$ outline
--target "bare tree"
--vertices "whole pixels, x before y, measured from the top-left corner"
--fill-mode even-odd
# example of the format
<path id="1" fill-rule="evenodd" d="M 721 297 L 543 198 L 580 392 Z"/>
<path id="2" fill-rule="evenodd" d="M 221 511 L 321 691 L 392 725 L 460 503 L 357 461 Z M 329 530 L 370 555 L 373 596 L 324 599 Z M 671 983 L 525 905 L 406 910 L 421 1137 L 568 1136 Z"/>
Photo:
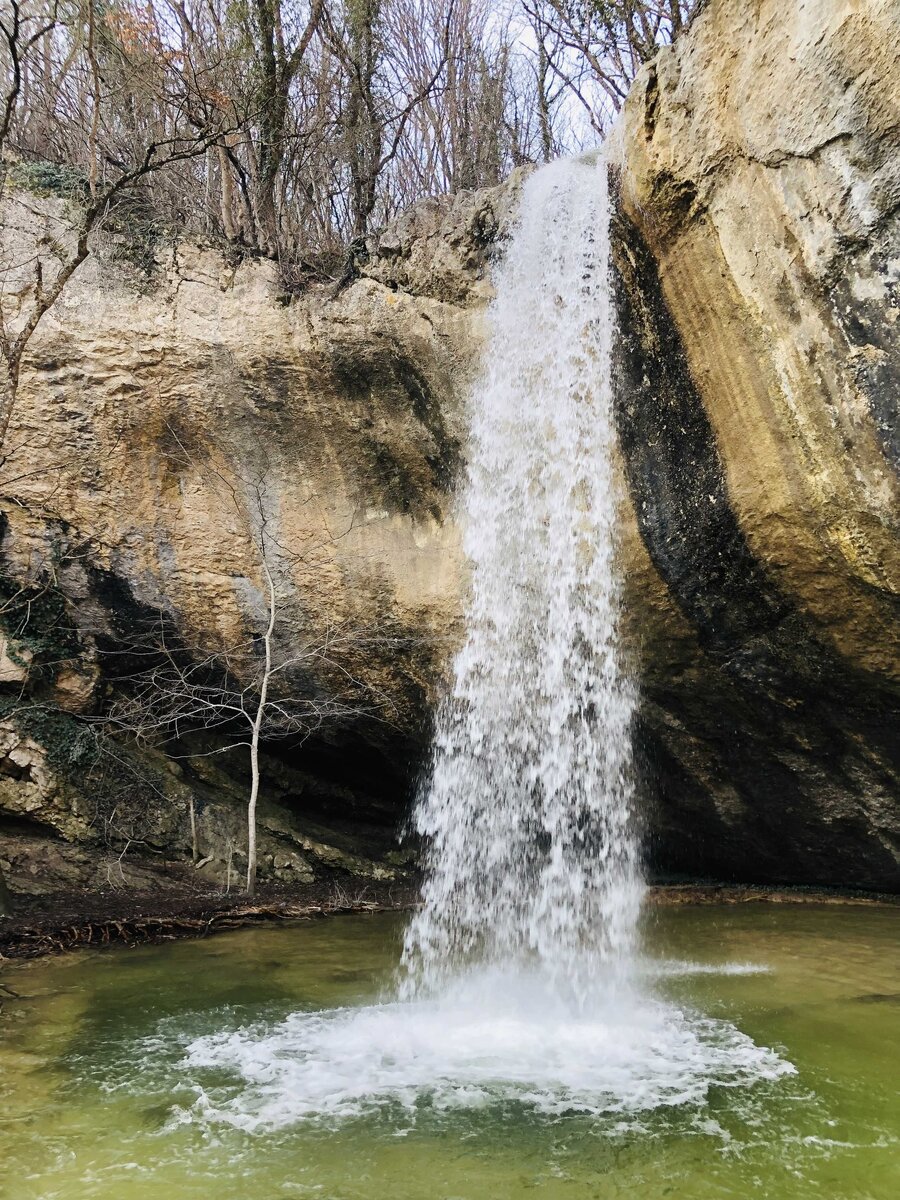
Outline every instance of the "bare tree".
<path id="1" fill-rule="evenodd" d="M 449 9 L 443 0 L 393 0 L 384 17 L 395 71 L 422 100 L 410 114 L 390 177 L 381 186 L 395 189 L 394 208 L 404 208 L 422 195 L 498 184 L 513 167 L 539 158 L 534 81 L 527 58 L 518 47 L 511 9 L 503 18 L 487 0 L 457 0 Z M 437 86 L 427 90 L 435 71 L 441 71 Z"/>
<path id="2" fill-rule="evenodd" d="M 260 791 L 260 746 L 279 740 L 289 740 L 295 748 L 326 722 L 363 714 L 363 704 L 317 694 L 312 679 L 315 667 L 322 662 L 334 665 L 334 656 L 347 640 L 336 630 L 324 640 L 290 652 L 276 649 L 276 632 L 284 636 L 285 617 L 273 575 L 263 566 L 268 595 L 266 624 L 260 635 L 212 652 L 171 641 L 171 635 L 161 623 L 155 641 L 146 638 L 140 649 L 154 664 L 116 682 L 127 693 L 102 717 L 106 729 L 133 737 L 140 745 L 160 747 L 178 757 L 193 758 L 246 749 L 251 781 L 247 799 L 247 895 L 254 896 L 257 873 L 257 810 Z M 215 735 L 215 749 L 185 749 L 185 739 L 200 733 Z"/>
<path id="3" fill-rule="evenodd" d="M 602 137 L 612 118 L 620 111 L 632 82 L 640 67 L 654 56 L 661 45 L 671 42 L 685 28 L 702 4 L 702 0 L 521 0 L 538 42 L 538 56 L 583 108 L 592 128 Z"/>
<path id="4" fill-rule="evenodd" d="M 342 662 L 351 648 L 357 649 L 367 641 L 358 627 L 331 625 L 312 631 L 289 611 L 290 571 L 302 560 L 305 567 L 313 567 L 323 544 L 314 540 L 292 551 L 279 542 L 272 527 L 265 476 L 250 484 L 239 480 L 240 490 L 215 471 L 205 471 L 206 480 L 235 511 L 256 545 L 263 603 L 261 626 L 235 644 L 213 648 L 189 645 L 173 634 L 169 622 L 163 618 L 133 643 L 118 650 L 131 661 L 142 659 L 149 664 L 116 679 L 119 697 L 99 719 L 107 729 L 188 759 L 246 750 L 250 777 L 247 805 L 247 895 L 254 896 L 257 876 L 257 811 L 260 792 L 260 752 L 264 744 L 287 740 L 296 749 L 323 725 L 363 717 L 374 719 L 384 712 L 386 701 L 349 672 Z M 213 736 L 213 748 L 191 749 L 184 739 Z M 319 676 L 330 675 L 336 684 L 326 691 Z"/>
<path id="5" fill-rule="evenodd" d="M 256 168 L 257 209 L 260 232 L 267 250 L 277 256 L 278 250 L 275 198 L 276 182 L 284 158 L 290 89 L 299 71 L 312 38 L 322 17 L 323 0 L 313 0 L 306 23 L 292 46 L 286 45 L 280 0 L 251 0 L 257 36 L 255 40 L 260 81 L 258 154 Z"/>
<path id="6" fill-rule="evenodd" d="M 221 139 L 216 146 L 222 193 L 222 216 L 225 236 L 233 240 L 245 214 L 253 219 L 244 223 L 244 234 L 253 245 L 272 258 L 282 258 L 283 248 L 280 228 L 279 183 L 292 141 L 305 133 L 292 122 L 292 105 L 308 82 L 299 80 L 302 72 L 311 70 L 307 61 L 322 17 L 324 0 L 311 0 L 308 6 L 287 0 L 249 0 L 245 6 L 229 6 L 213 2 L 188 10 L 187 4 L 177 3 L 176 9 L 190 60 L 195 63 L 214 61 L 228 64 L 227 70 L 218 70 L 220 93 L 234 115 L 239 131 Z M 243 198 L 244 214 L 235 212 L 235 181 Z M 239 60 L 230 48 L 236 39 L 242 48 Z"/>
<path id="7" fill-rule="evenodd" d="M 343 4 L 326 6 L 323 15 L 323 38 L 342 68 L 344 97 L 338 117 L 349 180 L 349 211 L 351 240 L 361 240 L 368 232 L 379 201 L 378 186 L 385 170 L 396 160 L 412 115 L 437 91 L 447 86 L 442 80 L 449 56 L 449 32 L 456 0 L 447 0 L 441 29 L 431 31 L 435 39 L 436 57 L 425 77 L 414 81 L 395 69 L 395 59 L 388 52 L 388 3 L 384 0 L 345 0 Z"/>

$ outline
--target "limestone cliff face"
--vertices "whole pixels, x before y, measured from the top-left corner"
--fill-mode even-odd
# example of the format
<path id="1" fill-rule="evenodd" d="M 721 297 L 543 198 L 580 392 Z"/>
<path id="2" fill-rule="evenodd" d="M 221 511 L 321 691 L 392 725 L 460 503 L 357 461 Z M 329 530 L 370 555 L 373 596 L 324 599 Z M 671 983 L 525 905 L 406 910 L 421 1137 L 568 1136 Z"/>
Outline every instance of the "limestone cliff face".
<path id="1" fill-rule="evenodd" d="M 477 359 L 491 248 L 516 197 L 514 181 L 496 192 L 426 203 L 373 242 L 358 279 L 340 292 L 322 285 L 292 299 L 281 294 L 273 265 L 253 261 L 229 267 L 216 252 L 181 246 L 160 256 L 149 276 L 135 272 L 120 239 L 104 238 L 31 344 L 0 483 L 3 499 L 0 681 L 8 714 L 0 750 L 0 816 L 6 836 L 5 868 L 14 887 L 35 892 L 73 881 L 140 885 L 139 860 L 145 850 L 183 858 L 190 845 L 190 796 L 195 795 L 200 850 L 210 880 L 224 879 L 228 858 L 240 865 L 247 768 L 240 754 L 168 762 L 142 753 L 111 764 L 89 719 L 140 665 L 143 643 L 160 627 L 201 656 L 259 636 L 266 624 L 265 565 L 277 578 L 276 652 L 283 658 L 310 652 L 294 688 L 343 708 L 299 749 L 295 738 L 268 756 L 264 789 L 262 877 L 309 880 L 320 867 L 336 866 L 365 876 L 389 876 L 397 859 L 394 830 L 422 756 L 435 682 L 457 638 L 464 581 L 450 499 L 465 430 L 464 396 Z M 55 202 L 18 194 L 3 215 L 8 259 L 29 262 L 35 247 L 67 237 L 65 214 Z M 47 834 L 90 847 L 86 857 L 46 845 Z M 130 842 L 123 881 L 118 855 Z"/>
<path id="2" fill-rule="evenodd" d="M 620 429 L 632 500 L 649 566 L 640 568 L 638 612 L 659 583 L 695 636 L 701 658 L 680 668 L 670 651 L 683 637 L 667 624 L 645 641 L 645 722 L 661 790 L 662 856 L 691 870 L 730 865 L 742 873 L 897 885 L 898 807 L 898 587 L 900 583 L 897 400 L 900 381 L 900 109 L 897 102 L 899 5 L 892 0 L 810 0 L 789 6 L 770 0 L 739 6 L 721 0 L 708 6 L 688 37 L 662 53 L 637 81 L 626 107 L 622 128 L 618 264 L 623 284 Z"/>
<path id="3" fill-rule="evenodd" d="M 243 769 L 239 758 L 169 762 L 151 751 L 114 766 L 94 749 L 84 717 L 101 707 L 135 630 L 164 619 L 189 646 L 221 647 L 260 632 L 265 606 L 260 523 L 276 548 L 283 645 L 330 647 L 304 680 L 312 695 L 349 694 L 353 709 L 300 747 L 269 747 L 264 792 L 263 875 L 306 880 L 328 865 L 370 876 L 393 871 L 392 830 L 422 760 L 434 691 L 457 638 L 465 579 L 450 495 L 465 449 L 465 394 L 480 348 L 492 257 L 501 251 L 519 180 L 497 190 L 424 203 L 371 242 L 357 279 L 337 295 L 323 287 L 285 298 L 268 264 L 227 265 L 215 252 L 180 246 L 140 278 L 110 238 L 33 341 L 2 477 L 4 642 L 0 670 L 8 716 L 0 750 L 0 862 L 20 891 L 110 881 L 138 888 L 147 853 L 187 862 L 192 802 L 209 880 L 219 881 L 242 844 Z M 622 553 L 627 585 L 629 643 L 643 683 L 639 743 L 652 859 L 658 868 L 732 878 L 896 887 L 900 832 L 897 712 L 897 433 L 900 121 L 896 103 L 898 5 L 880 0 L 737 5 L 713 0 L 688 34 L 638 78 L 619 130 L 615 256 L 621 328 L 617 403 L 623 477 Z M 64 235 L 56 209 L 21 197 L 5 216 L 7 242 Z"/>
<path id="4" fill-rule="evenodd" d="M 24 570 L 42 561 L 35 541 L 46 537 L 53 519 L 72 527 L 57 537 L 87 536 L 92 544 L 82 561 L 68 547 L 59 548 L 60 570 L 76 575 L 98 570 L 123 583 L 136 604 L 170 609 L 189 636 L 215 635 L 225 644 L 240 633 L 246 615 L 263 611 L 257 530 L 263 517 L 285 552 L 288 608 L 303 607 L 309 624 L 351 616 L 358 605 L 417 631 L 431 622 L 443 634 L 447 619 L 446 593 L 457 589 L 454 529 L 446 523 L 448 488 L 458 461 L 462 427 L 455 386 L 470 370 L 470 355 L 463 353 L 468 316 L 449 305 L 361 280 L 335 300 L 317 292 L 286 304 L 278 300 L 274 269 L 255 262 L 230 270 L 216 254 L 181 247 L 140 292 L 111 257 L 89 265 L 44 324 L 32 346 L 3 484 L 28 507 L 8 511 L 10 560 Z"/>

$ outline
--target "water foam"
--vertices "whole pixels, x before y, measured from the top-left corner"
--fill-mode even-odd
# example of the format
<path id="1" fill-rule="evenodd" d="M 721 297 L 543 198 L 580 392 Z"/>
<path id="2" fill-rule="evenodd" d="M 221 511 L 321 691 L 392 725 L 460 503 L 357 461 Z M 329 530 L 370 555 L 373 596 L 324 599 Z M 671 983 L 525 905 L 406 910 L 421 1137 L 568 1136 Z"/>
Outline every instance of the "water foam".
<path id="1" fill-rule="evenodd" d="M 570 1007 L 549 996 L 543 981 L 520 977 L 511 982 L 491 974 L 471 977 L 452 997 L 292 1014 L 280 1023 L 203 1036 L 191 1043 L 181 1070 L 200 1081 L 199 1100 L 185 1116 L 254 1132 L 310 1121 L 331 1122 L 386 1112 L 406 1122 L 425 1112 L 514 1107 L 544 1115 L 634 1116 L 664 1107 L 703 1105 L 711 1087 L 741 1087 L 793 1073 L 794 1068 L 771 1050 L 758 1046 L 730 1023 L 684 1012 L 674 1005 L 639 997 L 600 1004 L 589 1014 L 573 1015 Z M 229 1072 L 232 1086 L 221 1091 L 203 1085 L 204 1071 Z M 502 1004 L 485 1003 L 491 991 L 504 997 Z"/>

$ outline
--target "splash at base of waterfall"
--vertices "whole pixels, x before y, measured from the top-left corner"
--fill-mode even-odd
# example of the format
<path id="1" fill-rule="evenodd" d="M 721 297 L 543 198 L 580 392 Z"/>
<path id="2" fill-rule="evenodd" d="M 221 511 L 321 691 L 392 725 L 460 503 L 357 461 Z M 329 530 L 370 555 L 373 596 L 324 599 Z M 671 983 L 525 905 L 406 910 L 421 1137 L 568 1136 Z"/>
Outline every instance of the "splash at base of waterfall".
<path id="1" fill-rule="evenodd" d="M 629 992 L 602 997 L 590 1013 L 576 1016 L 548 990 L 544 979 L 486 970 L 469 976 L 440 1001 L 395 1002 L 365 1007 L 294 1013 L 280 1023 L 201 1037 L 190 1044 L 182 1068 L 187 1076 L 212 1069 L 232 1076 L 238 1090 L 201 1091 L 195 1104 L 179 1113 L 175 1120 L 199 1120 L 255 1132 L 310 1121 L 338 1122 L 383 1111 L 401 1127 L 419 1113 L 516 1106 L 547 1116 L 578 1114 L 627 1120 L 666 1106 L 703 1106 L 711 1087 L 742 1087 L 794 1073 L 794 1068 L 771 1050 L 758 1046 L 729 1022 L 687 1013 L 670 1003 Z M 666 964 L 665 975 L 691 967 Z"/>

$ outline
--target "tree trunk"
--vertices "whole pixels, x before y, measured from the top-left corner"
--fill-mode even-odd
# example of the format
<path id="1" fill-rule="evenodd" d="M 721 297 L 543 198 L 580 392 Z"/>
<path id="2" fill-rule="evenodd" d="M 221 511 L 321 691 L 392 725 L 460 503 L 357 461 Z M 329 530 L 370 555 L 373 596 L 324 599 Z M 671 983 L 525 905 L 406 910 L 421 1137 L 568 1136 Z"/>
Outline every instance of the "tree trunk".
<path id="1" fill-rule="evenodd" d="M 196 816 L 196 811 L 195 800 L 192 794 L 189 803 L 189 810 L 191 837 L 192 860 L 195 865 L 200 861 L 199 843 Z"/>
<path id="2" fill-rule="evenodd" d="M 250 750 L 251 770 L 251 788 L 248 806 L 248 857 L 246 891 L 251 898 L 255 895 L 257 871 L 257 840 L 256 817 L 259 788 L 259 740 L 266 712 L 268 688 L 272 670 L 272 639 L 276 615 L 276 599 L 274 581 L 264 557 L 263 568 L 267 585 L 269 605 L 268 623 L 264 637 L 265 662 L 258 703 L 252 727 Z"/>
<path id="3" fill-rule="evenodd" d="M 257 244 L 262 251 L 271 258 L 277 258 L 279 249 L 278 226 L 274 194 L 275 186 L 275 177 L 267 172 L 266 176 L 260 179 L 257 192 L 256 207 Z"/>
<path id="4" fill-rule="evenodd" d="M 8 358 L 0 367 L 0 461 L 2 461 L 2 451 L 10 425 L 16 400 L 18 383 L 18 364 L 10 365 Z"/>
<path id="5" fill-rule="evenodd" d="M 221 202 L 220 209 L 223 229 L 226 239 L 230 242 L 235 241 L 237 233 L 234 220 L 233 189 L 231 166 L 224 146 L 220 144 L 216 147 L 219 165 L 221 188 Z"/>
<path id="6" fill-rule="evenodd" d="M 257 840 L 256 817 L 259 788 L 259 719 L 254 721 L 250 750 L 251 764 L 251 788 L 248 806 L 248 859 L 246 885 L 247 897 L 254 898 L 256 888 L 257 866 Z"/>
<path id="7" fill-rule="evenodd" d="M 553 147 L 552 122 L 550 107 L 547 91 L 547 74 L 549 67 L 546 50 L 543 41 L 539 41 L 538 52 L 538 113 L 543 157 L 544 163 L 549 163 L 553 157 L 552 153 Z"/>

